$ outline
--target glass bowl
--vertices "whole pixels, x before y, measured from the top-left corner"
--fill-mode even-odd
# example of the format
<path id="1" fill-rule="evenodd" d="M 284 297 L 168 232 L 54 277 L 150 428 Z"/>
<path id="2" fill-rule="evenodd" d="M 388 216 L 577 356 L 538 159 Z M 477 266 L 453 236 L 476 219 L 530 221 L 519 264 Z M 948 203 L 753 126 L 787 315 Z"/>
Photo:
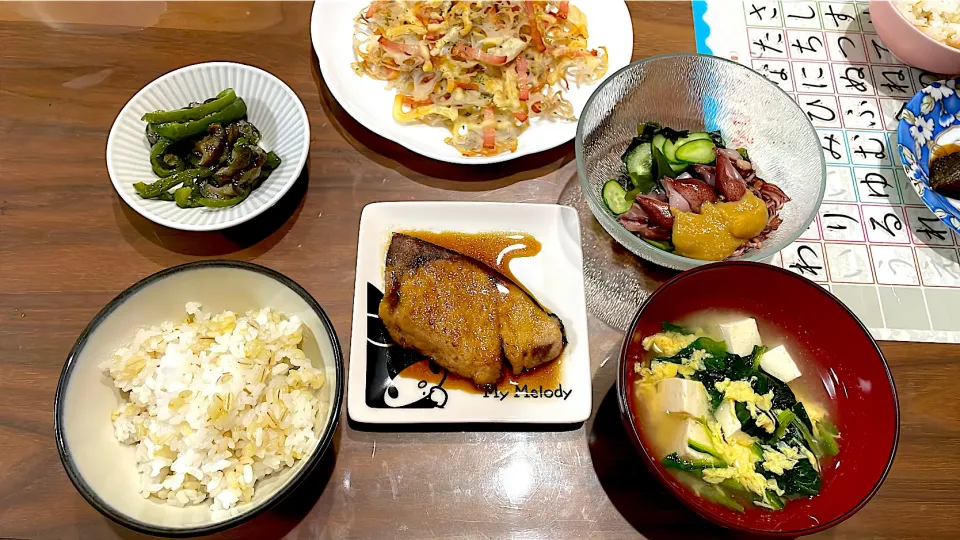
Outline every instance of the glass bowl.
<path id="1" fill-rule="evenodd" d="M 654 121 L 676 129 L 720 131 L 729 146 L 747 148 L 760 177 L 777 185 L 792 199 L 779 213 L 784 222 L 763 244 L 762 248 L 748 251 L 732 260 L 760 261 L 769 258 L 797 239 L 814 220 L 823 198 L 826 178 L 825 163 L 818 135 L 798 105 L 784 92 L 761 75 L 742 65 L 713 56 L 681 54 L 651 57 L 625 67 L 604 81 L 593 94 L 580 117 L 576 140 L 576 159 L 583 192 L 593 214 L 608 233 L 631 252 L 654 263 L 677 270 L 684 270 L 712 262 L 692 259 L 657 249 L 626 230 L 601 201 L 601 187 L 607 180 L 621 177 L 625 172 L 620 157 L 636 133 L 639 122 Z"/>

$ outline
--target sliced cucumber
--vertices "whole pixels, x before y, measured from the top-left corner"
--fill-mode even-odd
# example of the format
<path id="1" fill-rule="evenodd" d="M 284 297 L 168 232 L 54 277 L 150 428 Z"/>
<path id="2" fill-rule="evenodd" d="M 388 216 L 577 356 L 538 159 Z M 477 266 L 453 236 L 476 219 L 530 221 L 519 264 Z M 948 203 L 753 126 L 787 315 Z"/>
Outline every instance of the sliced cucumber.
<path id="1" fill-rule="evenodd" d="M 666 137 L 662 134 L 658 134 L 653 137 L 652 142 L 653 147 L 663 152 L 664 150 L 664 146 L 667 141 Z"/>
<path id="2" fill-rule="evenodd" d="M 674 175 L 678 175 L 683 172 L 689 167 L 690 163 L 680 162 L 668 161 L 670 168 Z"/>
<path id="3" fill-rule="evenodd" d="M 651 143 L 646 143 L 632 144 L 622 156 L 622 160 L 626 167 L 634 187 L 642 190 L 649 191 L 653 186 L 654 181 L 653 176 L 653 157 Z"/>
<path id="4" fill-rule="evenodd" d="M 687 143 L 676 149 L 675 155 L 677 160 L 689 163 L 708 164 L 712 163 L 716 160 L 716 155 L 714 151 L 715 146 L 711 139 L 699 139 Z"/>
<path id="5" fill-rule="evenodd" d="M 684 163 L 670 160 L 662 150 L 656 144 L 657 140 L 655 136 L 653 143 L 653 160 L 657 166 L 655 178 L 657 182 L 664 176 L 676 176 L 683 172 L 689 167 L 689 163 Z M 664 138 L 663 142 L 665 146 L 672 144 L 670 141 Z"/>
<path id="6" fill-rule="evenodd" d="M 665 156 L 668 160 L 673 162 L 677 161 L 676 154 L 676 143 L 667 139 L 664 144 L 663 149 L 662 149 Z"/>
<path id="7" fill-rule="evenodd" d="M 654 240 L 646 238 L 642 238 L 645 242 L 657 248 L 667 252 L 674 252 L 674 247 L 672 243 L 668 241 L 662 241 Z"/>
<path id="8" fill-rule="evenodd" d="M 687 143 L 697 140 L 705 139 L 708 140 L 712 140 L 710 134 L 705 132 L 691 132 L 688 136 L 679 138 L 675 143 L 675 147 L 678 148 L 682 146 Z"/>
<path id="9" fill-rule="evenodd" d="M 628 193 L 618 180 L 609 180 L 603 185 L 602 192 L 602 199 L 609 210 L 616 215 L 622 214 L 628 211 L 631 207 L 633 203 L 632 198 L 627 198 Z"/>

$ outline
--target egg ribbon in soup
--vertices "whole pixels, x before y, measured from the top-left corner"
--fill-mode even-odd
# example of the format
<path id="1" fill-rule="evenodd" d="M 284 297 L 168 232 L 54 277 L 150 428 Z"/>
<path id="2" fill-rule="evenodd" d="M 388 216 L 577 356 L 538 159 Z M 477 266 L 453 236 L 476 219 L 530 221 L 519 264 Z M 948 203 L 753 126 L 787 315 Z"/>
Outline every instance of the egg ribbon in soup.
<path id="1" fill-rule="evenodd" d="M 699 495 L 742 513 L 745 503 L 771 510 L 781 510 L 789 499 L 817 495 L 821 485 L 821 458 L 838 454 L 838 432 L 819 406 L 798 400 L 788 383 L 803 375 L 783 345 L 769 349 L 763 346 L 755 319 L 749 318 L 715 325 L 714 339 L 698 328 L 693 330 L 669 323 L 663 323 L 663 331 L 645 338 L 642 345 L 653 357 L 648 361 L 634 365 L 637 376 L 635 397 L 646 421 L 653 424 L 654 445 L 665 466 L 678 472 Z"/>

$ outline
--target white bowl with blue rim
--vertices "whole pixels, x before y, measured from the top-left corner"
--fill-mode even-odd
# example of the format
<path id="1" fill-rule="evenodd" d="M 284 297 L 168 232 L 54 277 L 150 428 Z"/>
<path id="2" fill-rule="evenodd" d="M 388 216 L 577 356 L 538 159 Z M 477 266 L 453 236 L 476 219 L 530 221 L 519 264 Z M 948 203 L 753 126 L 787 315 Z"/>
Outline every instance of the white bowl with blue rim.
<path id="1" fill-rule="evenodd" d="M 960 200 L 944 196 L 930 188 L 929 177 L 929 166 L 931 149 L 938 145 L 954 143 L 960 144 L 960 77 L 932 83 L 914 96 L 901 111 L 898 129 L 898 149 L 904 169 L 913 187 L 920 198 L 933 213 L 960 235 Z"/>

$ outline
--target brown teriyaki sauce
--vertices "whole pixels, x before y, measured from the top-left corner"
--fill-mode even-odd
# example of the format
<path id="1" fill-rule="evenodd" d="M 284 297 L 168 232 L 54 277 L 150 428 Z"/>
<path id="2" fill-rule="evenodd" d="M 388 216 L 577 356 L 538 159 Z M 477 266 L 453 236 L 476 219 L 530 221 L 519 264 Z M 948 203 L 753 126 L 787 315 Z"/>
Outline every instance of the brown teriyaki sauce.
<path id="1" fill-rule="evenodd" d="M 522 283 L 518 281 L 509 268 L 509 263 L 514 259 L 534 256 L 540 253 L 543 245 L 530 234 L 518 232 L 492 232 L 474 233 L 404 230 L 399 232 L 434 244 L 477 260 L 498 272 L 536 299 Z M 559 358 L 531 370 L 524 371 L 518 375 L 514 374 L 508 361 L 504 360 L 503 372 L 495 387 L 500 393 L 512 393 L 525 386 L 530 390 L 560 388 L 562 353 Z M 443 377 L 444 370 L 429 359 L 425 359 L 404 369 L 398 376 L 425 381 L 430 384 L 439 384 Z M 477 394 L 488 394 L 495 389 L 488 387 L 478 387 L 470 380 L 448 371 L 442 387 Z"/>

